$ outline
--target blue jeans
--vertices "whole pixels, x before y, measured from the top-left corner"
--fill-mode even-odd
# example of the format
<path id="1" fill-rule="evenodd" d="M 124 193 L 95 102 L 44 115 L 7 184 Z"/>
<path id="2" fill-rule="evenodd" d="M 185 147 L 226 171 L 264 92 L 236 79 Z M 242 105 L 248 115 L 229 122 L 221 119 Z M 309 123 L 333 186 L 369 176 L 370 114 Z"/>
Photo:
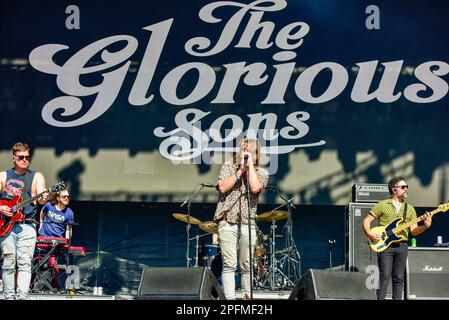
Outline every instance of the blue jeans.
<path id="1" fill-rule="evenodd" d="M 31 279 L 31 266 L 35 248 L 36 238 L 36 230 L 34 225 L 30 224 L 16 224 L 8 235 L 0 238 L 0 244 L 3 258 L 2 275 L 4 294 L 5 299 L 28 299 L 29 290 Z M 17 266 L 17 290 L 16 287 L 16 264 Z"/>

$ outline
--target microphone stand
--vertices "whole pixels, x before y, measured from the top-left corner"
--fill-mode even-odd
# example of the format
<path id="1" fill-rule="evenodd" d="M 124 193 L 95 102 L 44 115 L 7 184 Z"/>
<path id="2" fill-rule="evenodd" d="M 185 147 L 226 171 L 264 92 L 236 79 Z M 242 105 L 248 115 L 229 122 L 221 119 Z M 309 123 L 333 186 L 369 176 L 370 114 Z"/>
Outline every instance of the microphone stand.
<path id="1" fill-rule="evenodd" d="M 334 243 L 335 245 L 336 240 L 328 240 L 329 250 L 329 255 L 330 271 L 332 271 L 332 250 Z"/>
<path id="2" fill-rule="evenodd" d="M 250 300 L 253 300 L 253 265 L 252 261 L 253 259 L 252 254 L 252 250 L 251 221 L 251 202 L 250 183 L 250 179 L 249 166 L 247 166 L 246 173 L 247 196 L 248 208 L 248 220 L 249 242 L 249 255 L 250 283 Z"/>
<path id="3" fill-rule="evenodd" d="M 188 198 L 179 206 L 182 207 L 186 204 L 187 204 L 188 220 L 186 227 L 187 244 L 186 251 L 186 261 L 187 267 L 190 267 L 190 229 L 191 225 L 190 220 L 190 215 L 191 199 L 202 190 L 205 186 L 201 183 L 199 189 L 195 191 L 195 190 L 199 185 L 196 185 L 193 192 Z"/>

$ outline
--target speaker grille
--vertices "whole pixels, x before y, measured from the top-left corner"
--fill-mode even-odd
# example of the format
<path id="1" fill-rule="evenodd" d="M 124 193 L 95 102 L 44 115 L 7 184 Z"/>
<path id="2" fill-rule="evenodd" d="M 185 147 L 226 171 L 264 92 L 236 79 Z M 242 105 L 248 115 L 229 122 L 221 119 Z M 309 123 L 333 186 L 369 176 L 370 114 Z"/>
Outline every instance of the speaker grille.
<path id="1" fill-rule="evenodd" d="M 311 269 L 305 273 L 292 292 L 289 299 L 294 300 L 376 300 L 376 294 L 375 289 L 368 289 L 366 285 L 368 274 L 359 272 L 335 271 Z"/>
<path id="2" fill-rule="evenodd" d="M 369 265 L 377 265 L 377 257 L 376 253 L 372 251 L 368 243 L 368 241 L 362 229 L 362 221 L 369 213 L 369 212 L 376 203 L 355 203 L 351 202 L 348 207 L 346 223 L 346 251 L 347 255 L 346 262 L 346 270 L 351 271 L 359 271 L 364 273 Z M 377 226 L 377 219 L 370 225 L 373 227 Z"/>
<path id="3" fill-rule="evenodd" d="M 407 299 L 449 299 L 449 248 L 416 248 L 410 247 L 409 250 L 407 264 Z"/>
<path id="4" fill-rule="evenodd" d="M 224 294 L 214 275 L 206 267 L 196 268 L 187 268 L 164 267 L 160 268 L 144 268 L 142 274 L 138 292 L 138 299 L 146 299 L 191 300 L 213 300 L 224 299 Z"/>

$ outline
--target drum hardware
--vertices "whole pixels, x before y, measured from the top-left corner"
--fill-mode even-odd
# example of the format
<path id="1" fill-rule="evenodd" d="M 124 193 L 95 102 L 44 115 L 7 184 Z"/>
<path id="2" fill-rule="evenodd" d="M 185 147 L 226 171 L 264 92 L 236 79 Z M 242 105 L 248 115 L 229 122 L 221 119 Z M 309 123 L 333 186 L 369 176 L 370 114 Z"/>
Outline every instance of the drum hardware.
<path id="1" fill-rule="evenodd" d="M 205 236 L 209 234 L 205 234 L 201 235 L 197 234 L 196 236 L 189 239 L 188 240 L 189 242 L 195 240 L 195 259 L 194 257 L 195 262 L 194 267 L 198 267 L 199 265 L 199 248 L 200 250 L 199 240 L 200 238 Z M 189 258 L 190 260 L 190 257 Z"/>
<path id="2" fill-rule="evenodd" d="M 187 223 L 190 225 L 198 225 L 200 229 L 207 233 L 200 235 L 198 234 L 194 237 L 188 239 L 188 244 L 191 241 L 195 241 L 195 254 L 194 261 L 195 259 L 194 267 L 198 267 L 200 263 L 199 251 L 200 249 L 199 239 L 211 233 L 217 233 L 218 224 L 214 221 L 207 221 L 203 222 L 195 217 L 180 213 L 173 213 L 172 216 L 176 219 L 183 222 Z M 189 266 L 191 260 L 190 255 L 190 251 L 187 258 Z M 188 245 L 189 249 L 191 247 Z"/>
<path id="3" fill-rule="evenodd" d="M 301 274 L 300 261 L 301 263 L 300 255 L 293 239 L 292 228 L 292 221 L 291 216 L 292 208 L 296 209 L 293 203 L 293 199 L 288 199 L 281 194 L 277 188 L 273 186 L 266 187 L 275 191 L 279 197 L 280 197 L 286 202 L 271 211 L 263 213 L 256 217 L 256 221 L 263 222 L 271 222 L 271 232 L 268 238 L 269 242 L 269 253 L 259 258 L 257 262 L 262 265 L 267 260 L 269 260 L 268 269 L 260 271 L 260 265 L 254 264 L 254 268 L 259 271 L 260 276 L 256 278 L 256 284 L 259 288 L 272 290 L 287 289 L 294 287 L 300 278 Z M 276 250 L 276 238 L 283 237 L 283 235 L 276 234 L 276 221 L 287 220 L 284 226 L 283 231 L 285 230 L 285 247 L 281 250 Z M 284 206 L 287 206 L 287 211 L 278 210 Z"/>
<path id="4" fill-rule="evenodd" d="M 276 231 L 277 227 L 276 224 L 276 220 L 273 219 L 271 227 L 270 250 L 271 255 L 270 256 L 270 269 L 269 269 L 266 283 L 264 285 L 269 287 L 271 290 L 284 289 L 290 280 L 289 279 L 288 275 L 285 274 L 281 267 L 281 262 L 285 262 L 277 259 L 276 244 Z"/>
<path id="5" fill-rule="evenodd" d="M 197 224 L 201 223 L 201 221 L 197 219 L 196 220 L 192 219 L 190 208 L 191 208 L 191 202 L 192 198 L 200 192 L 203 188 L 208 187 L 209 187 L 209 184 L 208 184 L 203 183 L 195 185 L 194 191 L 190 194 L 190 196 L 179 206 L 182 207 L 187 204 L 187 217 L 185 217 L 181 214 L 176 214 L 175 218 L 180 219 L 181 217 L 186 220 L 181 220 L 187 223 L 186 228 L 186 238 L 187 242 L 186 249 L 186 261 L 187 267 L 191 267 L 190 262 L 191 261 L 190 254 L 190 230 L 191 224 Z M 194 222 L 196 223 L 192 223 L 192 221 Z"/>
<path id="6" fill-rule="evenodd" d="M 190 227 L 193 223 L 193 225 L 198 225 L 202 223 L 202 221 L 188 214 L 177 213 L 173 213 L 172 216 L 176 219 L 183 222 L 187 223 L 187 252 L 186 254 L 187 266 L 190 267 L 190 261 L 192 260 L 190 257 L 190 241 L 195 240 L 196 240 L 195 257 L 195 265 L 193 266 L 198 266 L 198 254 L 199 238 L 198 234 L 194 237 L 193 238 L 189 238 L 190 231 Z"/>

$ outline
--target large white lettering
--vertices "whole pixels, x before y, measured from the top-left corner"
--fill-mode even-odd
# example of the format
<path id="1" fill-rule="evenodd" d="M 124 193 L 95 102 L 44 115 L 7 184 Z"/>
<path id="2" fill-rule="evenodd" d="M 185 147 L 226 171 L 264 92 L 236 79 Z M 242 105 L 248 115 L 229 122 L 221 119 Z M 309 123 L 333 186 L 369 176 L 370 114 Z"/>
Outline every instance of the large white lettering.
<path id="1" fill-rule="evenodd" d="M 59 89 L 70 96 L 58 97 L 48 102 L 44 107 L 42 111 L 42 118 L 51 125 L 59 127 L 72 127 L 85 124 L 94 120 L 104 113 L 114 102 L 118 94 L 131 62 L 129 61 L 115 70 L 102 74 L 103 80 L 99 85 L 88 87 L 80 83 L 80 76 L 91 74 L 108 69 L 122 63 L 132 55 L 138 46 L 137 40 L 130 36 L 113 36 L 95 42 L 76 53 L 62 66 L 56 65 L 53 61 L 53 56 L 62 50 L 68 49 L 67 46 L 55 44 L 43 45 L 33 50 L 30 54 L 29 60 L 31 65 L 36 69 L 43 72 L 57 75 L 56 79 Z M 95 94 L 97 95 L 93 104 L 88 110 L 83 113 L 82 106 L 82 100 L 76 97 L 90 96 Z M 104 62 L 103 64 L 87 67 L 86 66 L 90 59 L 99 52 L 101 52 L 101 57 Z M 106 51 L 106 47 L 112 44 L 123 41 L 127 43 L 124 48 L 115 52 Z M 68 117 L 82 113 L 80 117 L 74 120 L 62 121 L 55 118 L 54 113 L 60 109 L 62 110 L 61 117 Z"/>
<path id="2" fill-rule="evenodd" d="M 248 4 L 232 1 L 218 1 L 205 5 L 199 12 L 199 19 L 210 27 L 218 28 L 216 37 L 196 35 L 184 42 L 186 60 L 159 75 L 160 83 L 153 83 L 164 50 L 171 49 L 167 44 L 174 19 L 168 19 L 143 28 L 146 39 L 142 57 L 133 57 L 140 43 L 135 37 L 128 35 L 117 35 L 98 40 L 78 50 L 63 44 L 47 44 L 36 48 L 30 53 L 29 61 L 36 70 L 56 76 L 56 84 L 63 94 L 47 102 L 42 109 L 42 119 L 52 126 L 63 127 L 81 126 L 97 119 L 113 105 L 121 90 L 132 60 L 141 62 L 128 96 L 129 103 L 133 106 L 146 106 L 159 94 L 162 100 L 173 106 L 186 106 L 196 104 L 209 104 L 218 108 L 219 104 L 235 104 L 238 91 L 242 86 L 265 88 L 260 104 L 285 104 L 286 89 L 292 84 L 297 100 L 316 105 L 336 99 L 346 88 L 350 93 L 351 100 L 358 103 L 365 103 L 374 100 L 384 103 L 390 103 L 402 98 L 415 103 L 431 103 L 444 98 L 448 92 L 448 83 L 442 78 L 449 73 L 449 64 L 442 61 L 426 61 L 416 67 L 414 75 L 418 81 L 403 88 L 398 87 L 404 60 L 399 59 L 383 62 L 375 60 L 356 63 L 358 71 L 351 89 L 348 67 L 335 62 L 316 62 L 298 73 L 294 73 L 301 55 L 295 52 L 304 45 L 311 28 L 305 21 L 295 21 L 280 25 L 265 18 L 286 9 L 286 0 L 257 0 Z M 292 112 L 282 119 L 274 112 L 246 114 L 247 118 L 233 114 L 222 115 L 215 119 L 211 119 L 211 113 L 192 108 L 187 108 L 178 112 L 174 119 L 176 128 L 171 130 L 161 127 L 155 129 L 153 134 L 163 139 L 160 145 L 160 152 L 166 158 L 180 160 L 196 158 L 206 151 L 226 150 L 216 144 L 233 142 L 244 136 L 256 136 L 267 141 L 273 141 L 282 138 L 285 144 L 263 150 L 270 153 L 287 153 L 297 148 L 324 145 L 324 140 L 305 143 L 293 141 L 308 138 L 310 114 L 304 111 Z M 262 61 L 250 61 L 250 56 L 245 56 L 237 61 L 226 61 L 217 67 L 224 72 L 217 76 L 216 65 L 212 66 L 206 59 L 230 49 L 238 53 L 250 49 L 264 51 L 269 58 Z M 209 128 L 202 128 L 201 120 L 206 118 L 211 124 Z M 227 20 L 220 18 L 220 8 L 226 8 Z M 62 51 L 69 57 L 64 63 L 54 63 L 61 60 Z M 326 83 L 320 78 L 326 74 L 330 80 Z M 186 86 L 186 79 L 190 76 L 195 79 Z M 377 72 L 380 64 L 384 68 L 381 76 Z M 91 107 L 84 99 L 91 96 Z M 95 80 L 96 85 L 85 86 Z M 103 60 L 97 63 L 98 57 Z"/>
<path id="3" fill-rule="evenodd" d="M 175 118 L 176 129 L 171 130 L 167 130 L 163 127 L 158 127 L 154 130 L 154 134 L 158 137 L 165 138 L 160 145 L 159 150 L 162 156 L 175 161 L 181 161 L 193 159 L 199 156 L 205 152 L 222 151 L 235 151 L 235 148 L 228 148 L 225 146 L 236 146 L 242 137 L 257 138 L 263 141 L 271 141 L 278 140 L 279 136 L 288 140 L 297 140 L 306 136 L 309 131 L 309 127 L 306 122 L 310 117 L 309 113 L 301 111 L 292 113 L 286 117 L 289 125 L 281 129 L 278 135 L 276 127 L 278 119 L 276 114 L 271 113 L 266 115 L 260 114 L 249 114 L 250 122 L 248 130 L 243 131 L 243 119 L 236 115 L 230 114 L 221 116 L 214 121 L 208 129 L 203 127 L 201 120 L 212 113 L 192 108 L 188 108 L 178 112 Z M 318 146 L 325 144 L 324 140 L 314 142 L 301 144 L 293 143 L 294 144 L 280 145 L 276 144 L 271 146 L 262 148 L 261 152 L 268 154 L 279 154 L 288 153 L 298 148 Z M 229 120 L 233 124 L 225 130 L 224 129 L 224 123 Z M 267 125 L 261 130 L 260 126 L 264 120 Z M 225 137 L 220 133 L 225 131 Z M 296 131 L 296 134 L 290 134 Z"/>

